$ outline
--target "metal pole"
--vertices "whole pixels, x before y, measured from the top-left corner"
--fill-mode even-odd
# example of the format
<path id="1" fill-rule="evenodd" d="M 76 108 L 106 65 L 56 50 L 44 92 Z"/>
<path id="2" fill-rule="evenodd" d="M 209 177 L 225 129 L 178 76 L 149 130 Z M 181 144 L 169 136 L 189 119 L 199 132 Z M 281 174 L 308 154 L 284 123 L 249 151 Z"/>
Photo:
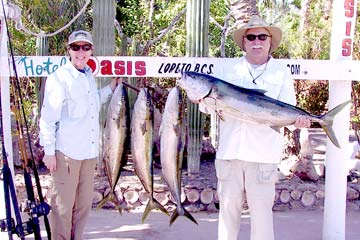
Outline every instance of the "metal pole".
<path id="1" fill-rule="evenodd" d="M 350 157 L 346 150 L 349 143 L 350 111 L 350 106 L 339 113 L 334 122 L 333 128 L 336 134 L 342 149 L 336 147 L 328 140 L 327 144 L 326 159 L 326 172 L 324 212 L 323 233 L 323 240 L 345 240 L 345 227 L 347 180 L 346 161 L 349 161 Z M 333 4 L 332 35 L 331 40 L 331 60 L 351 60 L 356 19 L 356 15 L 357 1 L 335 0 Z M 351 81 L 340 81 L 330 81 L 329 86 L 329 109 L 330 109 L 343 102 L 351 99 Z"/>

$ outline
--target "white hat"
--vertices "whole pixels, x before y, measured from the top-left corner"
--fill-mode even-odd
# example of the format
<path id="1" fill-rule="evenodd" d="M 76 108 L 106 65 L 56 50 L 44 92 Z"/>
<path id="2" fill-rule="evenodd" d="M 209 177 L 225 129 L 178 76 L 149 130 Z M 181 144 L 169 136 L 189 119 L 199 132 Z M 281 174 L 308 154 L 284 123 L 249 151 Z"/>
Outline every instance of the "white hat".
<path id="1" fill-rule="evenodd" d="M 68 45 L 73 44 L 71 43 L 82 41 L 90 43 L 92 46 L 93 44 L 93 42 L 91 34 L 89 32 L 82 30 L 79 30 L 72 32 L 68 38 Z"/>
<path id="2" fill-rule="evenodd" d="M 249 21 L 249 22 L 245 24 L 241 27 L 233 32 L 233 34 L 234 40 L 239 47 L 244 51 L 243 40 L 244 35 L 248 29 L 257 28 L 264 28 L 268 31 L 271 36 L 271 41 L 270 52 L 273 52 L 279 45 L 281 41 L 282 37 L 282 33 L 281 29 L 275 26 L 272 26 L 267 23 L 257 15 L 253 15 Z"/>

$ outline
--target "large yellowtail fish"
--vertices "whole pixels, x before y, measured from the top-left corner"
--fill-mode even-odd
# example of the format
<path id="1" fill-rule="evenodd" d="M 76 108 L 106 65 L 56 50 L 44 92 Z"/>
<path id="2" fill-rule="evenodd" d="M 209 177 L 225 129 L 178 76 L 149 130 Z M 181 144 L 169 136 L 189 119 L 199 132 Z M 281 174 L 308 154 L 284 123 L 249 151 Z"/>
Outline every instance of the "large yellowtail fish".
<path id="1" fill-rule="evenodd" d="M 108 107 L 107 116 L 103 136 L 103 161 L 105 170 L 111 190 L 98 205 L 97 208 L 101 208 L 107 201 L 111 201 L 115 203 L 116 208 L 121 212 L 120 202 L 117 198 L 115 192 L 115 188 L 120 177 L 121 171 L 127 162 L 127 154 L 130 147 L 130 143 L 129 139 L 130 135 L 130 113 L 128 96 L 126 88 L 123 84 L 119 84 L 114 91 Z"/>
<path id="2" fill-rule="evenodd" d="M 323 115 L 317 116 L 295 106 L 277 100 L 264 95 L 265 91 L 243 88 L 232 84 L 212 76 L 195 72 L 184 72 L 181 78 L 177 82 L 180 87 L 185 90 L 189 99 L 193 101 L 201 101 L 209 108 L 213 110 L 218 114 L 220 118 L 226 121 L 226 116 L 230 116 L 238 118 L 245 121 L 255 122 L 261 124 L 265 124 L 277 131 L 282 127 L 294 124 L 299 115 L 303 115 L 309 118 L 311 122 L 316 122 L 320 124 L 333 144 L 338 147 L 340 146 L 332 127 L 334 118 L 350 101 L 343 102 Z"/>
<path id="3" fill-rule="evenodd" d="M 176 207 L 170 219 L 170 227 L 179 216 L 185 216 L 195 223 L 197 224 L 196 220 L 193 217 L 182 205 L 181 200 L 181 180 L 182 170 L 183 152 L 185 144 L 185 134 L 186 132 L 184 114 L 184 108 L 183 97 L 178 88 L 174 87 L 170 91 L 167 98 L 162 118 L 159 133 L 160 131 L 160 155 L 163 177 L 169 188 L 172 195 L 176 202 Z"/>
<path id="4" fill-rule="evenodd" d="M 144 222 L 150 211 L 154 209 L 158 209 L 168 215 L 170 214 L 167 211 L 154 197 L 153 159 L 153 138 L 154 112 L 153 105 L 150 94 L 146 88 L 141 88 L 134 105 L 131 121 L 131 149 L 134 165 L 136 175 L 138 176 L 145 190 L 150 195 L 149 200 L 142 217 L 142 222 Z"/>

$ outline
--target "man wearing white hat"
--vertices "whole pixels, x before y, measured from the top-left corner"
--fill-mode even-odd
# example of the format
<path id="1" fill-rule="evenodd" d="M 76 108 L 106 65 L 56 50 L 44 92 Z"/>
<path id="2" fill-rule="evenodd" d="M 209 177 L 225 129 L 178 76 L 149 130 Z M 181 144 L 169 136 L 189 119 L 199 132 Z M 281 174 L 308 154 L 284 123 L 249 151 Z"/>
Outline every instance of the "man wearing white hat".
<path id="1" fill-rule="evenodd" d="M 55 240 L 81 240 L 87 217 L 92 207 L 93 185 L 93 178 L 99 150 L 99 119 L 100 103 L 105 103 L 110 97 L 116 86 L 115 78 L 108 86 L 98 90 L 91 70 L 87 64 L 93 52 L 93 43 L 91 34 L 83 30 L 73 31 L 68 40 L 67 49 L 71 60 L 47 77 L 40 121 L 40 143 L 44 148 L 45 154 L 43 161 L 50 171 L 53 182 L 50 199 L 51 209 L 50 216 L 51 238 Z"/>
<path id="2" fill-rule="evenodd" d="M 272 209 L 275 195 L 275 181 L 277 166 L 281 159 L 284 143 L 284 135 L 267 126 L 243 121 L 229 117 L 224 121 L 220 121 L 220 129 L 219 144 L 215 164 L 218 181 L 218 192 L 220 205 L 218 235 L 218 240 L 237 240 L 245 196 L 250 210 L 251 220 L 251 240 L 274 240 Z M 233 33 L 234 39 L 237 44 L 245 53 L 231 71 L 226 74 L 225 79 L 231 83 L 246 88 L 266 90 L 266 96 L 294 105 L 296 104 L 296 100 L 293 82 L 289 71 L 273 61 L 271 54 L 281 43 L 282 31 L 277 27 L 269 25 L 258 16 L 254 15 L 250 21 Z M 294 127 L 310 127 L 310 121 L 303 116 L 297 119 Z"/>

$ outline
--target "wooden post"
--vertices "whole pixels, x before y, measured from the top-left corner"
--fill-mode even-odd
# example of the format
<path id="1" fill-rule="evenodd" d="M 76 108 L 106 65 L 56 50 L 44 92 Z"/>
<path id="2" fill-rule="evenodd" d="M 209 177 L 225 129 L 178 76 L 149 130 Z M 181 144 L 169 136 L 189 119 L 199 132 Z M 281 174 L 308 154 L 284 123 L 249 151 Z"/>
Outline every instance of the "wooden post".
<path id="1" fill-rule="evenodd" d="M 186 49 L 188 57 L 204 57 L 208 56 L 208 47 L 209 15 L 210 1 L 206 0 L 187 0 L 187 16 L 186 20 L 187 36 L 187 42 Z M 203 114 L 199 112 L 198 105 L 192 103 L 188 100 L 187 107 L 188 138 L 187 143 L 187 160 L 188 174 L 196 176 L 199 172 L 200 165 L 201 143 L 203 135 L 203 125 L 204 119 Z"/>
<path id="2" fill-rule="evenodd" d="M 115 4 L 113 0 L 93 0 L 93 35 L 95 51 L 94 50 L 94 55 L 103 56 L 115 56 L 115 32 L 114 28 L 115 14 Z M 99 156 L 98 169 L 102 174 L 102 143 L 103 127 L 105 122 L 108 103 L 102 106 L 100 113 L 100 147 Z M 97 78 L 97 84 L 99 88 L 101 88 L 107 85 L 111 82 L 111 78 Z"/>

